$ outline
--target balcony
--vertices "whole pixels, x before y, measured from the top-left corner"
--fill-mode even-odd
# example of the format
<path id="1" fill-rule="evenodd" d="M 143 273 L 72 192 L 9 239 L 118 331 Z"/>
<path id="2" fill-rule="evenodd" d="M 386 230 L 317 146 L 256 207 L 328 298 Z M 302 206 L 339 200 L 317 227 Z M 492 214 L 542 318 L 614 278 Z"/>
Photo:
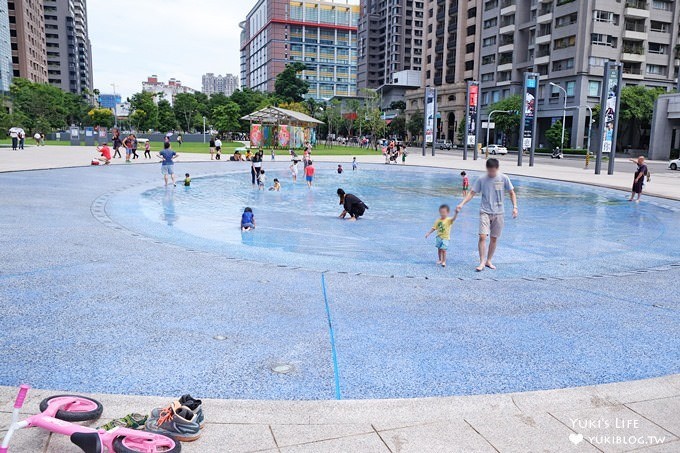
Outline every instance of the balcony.
<path id="1" fill-rule="evenodd" d="M 502 0 L 501 3 L 501 8 L 500 12 L 501 16 L 505 16 L 510 15 L 515 13 L 517 9 L 516 2 L 515 0 Z"/>
<path id="2" fill-rule="evenodd" d="M 547 23 L 551 23 L 553 19 L 553 14 L 552 12 L 548 12 L 546 13 L 538 16 L 537 19 L 537 23 L 540 24 Z"/>
<path id="3" fill-rule="evenodd" d="M 627 62 L 643 63 L 646 59 L 644 48 L 643 46 L 628 45 L 624 44 L 622 56 L 621 60 Z"/>
<path id="4" fill-rule="evenodd" d="M 646 1 L 640 0 L 627 0 L 625 5 L 624 14 L 625 17 L 630 17 L 642 19 L 650 18 L 650 13 L 648 9 L 648 5 Z"/>
<path id="5" fill-rule="evenodd" d="M 535 57 L 533 61 L 535 65 L 537 65 L 548 64 L 550 59 L 550 55 L 543 55 L 545 56 L 541 56 Z"/>
<path id="6" fill-rule="evenodd" d="M 536 45 L 547 44 L 551 43 L 551 34 L 545 34 L 547 35 L 537 36 L 535 39 L 535 43 Z"/>
<path id="7" fill-rule="evenodd" d="M 628 22 L 628 21 L 624 24 L 623 39 L 629 40 L 640 41 L 645 41 L 648 37 L 646 28 L 643 22 Z"/>
<path id="8" fill-rule="evenodd" d="M 516 28 L 514 23 L 513 23 L 501 27 L 499 30 L 499 34 L 504 35 L 506 34 L 510 34 L 514 32 Z"/>
<path id="9" fill-rule="evenodd" d="M 641 65 L 637 64 L 632 65 L 628 65 L 624 64 L 622 71 L 624 78 L 642 80 L 644 77 L 642 73 Z"/>
<path id="10" fill-rule="evenodd" d="M 503 72 L 503 71 L 507 72 L 512 70 L 513 68 L 513 64 L 511 61 L 510 63 L 500 64 L 498 65 L 497 70 L 499 72 Z"/>

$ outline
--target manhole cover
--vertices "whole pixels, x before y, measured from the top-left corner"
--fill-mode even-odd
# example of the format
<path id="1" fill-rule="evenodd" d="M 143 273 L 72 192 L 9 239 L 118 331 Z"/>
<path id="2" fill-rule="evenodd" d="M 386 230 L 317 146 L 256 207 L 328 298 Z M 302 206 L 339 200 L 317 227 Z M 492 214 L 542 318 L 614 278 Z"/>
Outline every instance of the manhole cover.
<path id="1" fill-rule="evenodd" d="M 293 371 L 293 366 L 289 364 L 278 364 L 271 367 L 272 371 L 278 374 L 285 374 L 289 373 Z"/>

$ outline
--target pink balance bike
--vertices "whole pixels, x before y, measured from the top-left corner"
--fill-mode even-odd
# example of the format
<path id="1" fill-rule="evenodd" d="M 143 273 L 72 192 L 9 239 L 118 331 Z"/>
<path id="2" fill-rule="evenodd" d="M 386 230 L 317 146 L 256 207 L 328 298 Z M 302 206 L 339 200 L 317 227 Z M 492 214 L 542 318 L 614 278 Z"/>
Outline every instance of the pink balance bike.
<path id="1" fill-rule="evenodd" d="M 0 446 L 0 453 L 8 453 L 11 437 L 17 430 L 25 428 L 38 427 L 54 433 L 70 436 L 70 441 L 86 453 L 161 453 L 177 453 L 181 451 L 181 446 L 179 442 L 167 436 L 154 433 L 123 428 L 115 428 L 110 431 L 99 430 L 72 423 L 98 419 L 102 413 L 103 407 L 98 401 L 81 396 L 63 395 L 54 396 L 47 398 L 40 403 L 41 413 L 19 422 L 19 415 L 29 388 L 27 385 L 22 385 L 16 398 L 12 415 L 12 422 Z"/>

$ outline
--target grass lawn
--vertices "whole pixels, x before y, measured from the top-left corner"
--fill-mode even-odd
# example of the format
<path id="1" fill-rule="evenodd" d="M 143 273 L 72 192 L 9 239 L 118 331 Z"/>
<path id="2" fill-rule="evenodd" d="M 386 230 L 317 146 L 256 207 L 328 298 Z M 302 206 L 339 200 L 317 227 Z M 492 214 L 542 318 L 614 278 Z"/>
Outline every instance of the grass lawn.
<path id="1" fill-rule="evenodd" d="M 317 144 L 313 151 L 313 155 L 380 155 L 381 153 L 372 149 L 341 146 L 337 145 L 327 147 L 322 144 Z M 178 152 L 209 154 L 209 148 L 207 143 L 185 142 L 180 148 L 174 141 L 171 146 Z M 223 154 L 227 155 L 232 154 L 235 148 L 243 147 L 243 144 L 239 142 L 223 142 Z M 47 141 L 46 146 L 70 146 L 70 141 Z M 0 146 L 5 147 L 11 146 L 11 142 L 10 138 L 0 139 Z M 162 147 L 159 142 L 152 142 L 151 147 L 153 152 L 159 151 Z M 31 146 L 35 145 L 35 140 L 31 139 L 26 139 L 26 146 Z M 288 150 L 280 149 L 276 151 L 277 155 L 288 154 Z M 269 155 L 271 151 L 265 149 L 265 154 Z M 143 145 L 139 147 L 143 151 Z M 303 153 L 300 149 L 298 154 Z"/>

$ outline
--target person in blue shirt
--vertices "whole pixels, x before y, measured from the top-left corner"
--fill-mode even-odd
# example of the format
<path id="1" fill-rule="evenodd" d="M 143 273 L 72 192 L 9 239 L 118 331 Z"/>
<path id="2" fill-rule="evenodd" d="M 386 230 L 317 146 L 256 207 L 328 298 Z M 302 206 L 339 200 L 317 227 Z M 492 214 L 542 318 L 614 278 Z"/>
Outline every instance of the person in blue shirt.
<path id="1" fill-rule="evenodd" d="M 241 224 L 241 231 L 250 231 L 255 228 L 255 220 L 253 212 L 250 207 L 246 207 L 242 215 Z"/>
<path id="2" fill-rule="evenodd" d="M 161 164 L 162 173 L 164 177 L 165 184 L 167 187 L 169 180 L 169 175 L 172 180 L 173 186 L 176 186 L 176 183 L 174 171 L 174 160 L 178 155 L 175 151 L 170 148 L 170 143 L 165 141 L 164 145 L 164 149 L 160 152 L 158 156 L 162 159 Z"/>

